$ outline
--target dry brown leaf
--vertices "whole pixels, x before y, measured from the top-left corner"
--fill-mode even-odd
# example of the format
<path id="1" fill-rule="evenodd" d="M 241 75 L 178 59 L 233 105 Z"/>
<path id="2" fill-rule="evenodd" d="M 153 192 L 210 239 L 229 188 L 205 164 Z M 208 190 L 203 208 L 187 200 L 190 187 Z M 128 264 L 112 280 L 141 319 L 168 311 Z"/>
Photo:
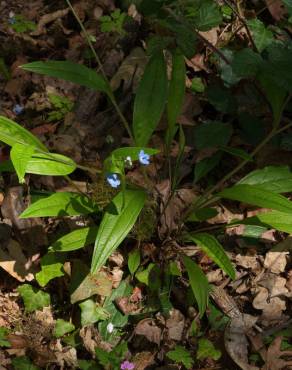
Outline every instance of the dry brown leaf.
<path id="1" fill-rule="evenodd" d="M 287 12 L 283 3 L 282 0 L 265 0 L 267 6 L 272 16 L 276 21 L 280 21 L 285 15 Z"/>
<path id="2" fill-rule="evenodd" d="M 154 320 L 150 318 L 147 318 L 139 322 L 135 328 L 134 332 L 136 335 L 140 335 L 146 337 L 149 342 L 155 343 L 158 345 L 160 344 L 162 331 L 161 330 L 156 324 Z"/>
<path id="3" fill-rule="evenodd" d="M 277 336 L 274 340 L 270 345 L 267 351 L 266 359 L 265 361 L 265 365 L 262 370 L 278 370 L 286 368 L 292 369 L 292 361 L 286 360 L 281 357 L 286 356 L 292 357 L 292 351 L 281 351 L 282 336 Z"/>
<path id="4" fill-rule="evenodd" d="M 288 274 L 287 275 L 288 279 L 286 283 L 286 286 L 291 293 L 292 291 L 292 270 L 289 270 Z"/>
<path id="5" fill-rule="evenodd" d="M 257 256 L 243 256 L 239 254 L 235 257 L 236 264 L 243 267 L 247 269 L 255 270 L 259 270 L 260 266 Z"/>
<path id="6" fill-rule="evenodd" d="M 268 289 L 270 297 L 284 296 L 288 293 L 288 289 L 285 287 L 286 283 L 286 279 L 272 273 L 269 273 L 265 274 L 263 279 L 258 281 L 258 284 Z"/>
<path id="7" fill-rule="evenodd" d="M 205 32 L 200 32 L 200 35 L 204 37 L 207 40 L 214 46 L 217 44 L 218 39 L 218 35 L 219 27 L 215 27 Z"/>
<path id="8" fill-rule="evenodd" d="M 154 363 L 154 359 L 155 355 L 154 353 L 148 352 L 144 351 L 146 352 L 141 352 L 135 355 L 132 361 L 135 365 L 135 370 L 143 370 L 147 368 L 149 366 Z"/>
<path id="9" fill-rule="evenodd" d="M 65 16 L 69 13 L 70 9 L 68 8 L 65 9 L 57 11 L 49 14 L 47 14 L 41 17 L 38 23 L 37 28 L 37 29 L 29 34 L 32 36 L 39 36 L 46 33 L 46 29 L 45 27 L 47 24 L 52 22 Z"/>
<path id="10" fill-rule="evenodd" d="M 209 283 L 216 283 L 220 282 L 223 278 L 223 274 L 221 269 L 217 269 L 212 271 L 211 271 L 206 274 L 206 276 L 208 280 Z"/>
<path id="11" fill-rule="evenodd" d="M 258 286 L 255 291 L 256 291 L 256 295 L 252 303 L 254 308 L 258 309 L 263 310 L 263 314 L 262 315 L 265 320 L 275 320 L 279 319 L 282 315 L 282 311 L 286 310 L 286 305 L 285 301 L 277 297 L 273 297 L 273 299 L 269 294 L 269 293 L 268 289 L 264 288 L 265 287 Z"/>
<path id="12" fill-rule="evenodd" d="M 276 273 L 281 273 L 285 271 L 285 269 L 287 262 L 287 256 L 290 252 L 268 252 L 266 255 L 264 262 L 264 267 L 270 270 L 271 272 Z"/>
<path id="13" fill-rule="evenodd" d="M 178 310 L 176 309 L 172 309 L 169 313 L 170 317 L 166 320 L 166 327 L 168 331 L 168 337 L 173 340 L 179 341 L 182 340 L 185 323 L 185 318 L 183 314 Z"/>

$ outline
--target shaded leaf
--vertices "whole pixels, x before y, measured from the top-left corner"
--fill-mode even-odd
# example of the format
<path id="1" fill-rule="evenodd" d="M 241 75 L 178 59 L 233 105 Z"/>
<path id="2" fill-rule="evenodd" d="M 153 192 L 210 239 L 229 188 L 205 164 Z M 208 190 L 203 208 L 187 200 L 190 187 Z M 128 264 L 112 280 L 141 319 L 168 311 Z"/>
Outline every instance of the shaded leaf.
<path id="1" fill-rule="evenodd" d="M 209 122 L 201 124 L 200 126 L 196 127 L 194 131 L 195 133 L 195 144 L 196 148 L 200 150 L 202 149 L 219 146 L 223 146 L 227 145 L 231 137 L 232 133 L 232 128 L 231 124 L 213 121 L 209 121 Z"/>
<path id="2" fill-rule="evenodd" d="M 0 116 L 0 140 L 9 145 L 12 146 L 16 144 L 24 144 L 33 146 L 40 149 L 44 151 L 48 151 L 47 149 L 35 136 L 15 122 L 3 116 Z"/>
<path id="3" fill-rule="evenodd" d="M 183 261 L 187 271 L 189 277 L 189 281 L 198 305 L 200 316 L 202 317 L 208 305 L 209 296 L 210 288 L 208 281 L 206 277 L 202 271 L 195 262 L 194 262 L 188 257 L 184 255 Z"/>
<path id="4" fill-rule="evenodd" d="M 134 102 L 133 123 L 133 131 L 136 144 L 140 146 L 146 146 L 157 125 L 159 122 L 163 112 L 166 101 L 167 89 L 167 82 L 166 65 L 163 54 L 159 53 L 151 57 L 147 65 L 143 76 L 140 82 Z"/>
<path id="5" fill-rule="evenodd" d="M 51 195 L 48 197 L 40 199 L 31 204 L 20 216 L 21 218 L 40 217 L 44 217 L 76 215 L 93 213 L 98 211 L 97 205 L 93 203 L 90 199 L 85 196 L 76 193 L 64 192 L 60 192 Z"/>
<path id="6" fill-rule="evenodd" d="M 82 248 L 95 242 L 96 236 L 98 231 L 98 227 L 87 227 L 85 228 L 77 229 L 65 235 L 57 240 L 51 245 L 50 250 L 61 252 L 66 252 L 76 250 Z"/>
<path id="7" fill-rule="evenodd" d="M 188 351 L 183 347 L 179 345 L 176 345 L 174 349 L 175 350 L 170 351 L 166 353 L 166 357 L 167 357 L 177 363 L 182 363 L 187 369 L 191 369 L 194 363 L 194 361 L 189 351 Z"/>
<path id="8" fill-rule="evenodd" d="M 92 69 L 80 64 L 74 63 L 70 61 L 49 61 L 43 62 L 39 61 L 26 64 L 21 66 L 22 69 L 32 72 L 50 76 L 72 82 L 76 84 L 107 93 L 110 93 L 110 89 L 107 83 L 101 75 L 97 73 Z"/>
<path id="9" fill-rule="evenodd" d="M 222 246 L 213 235 L 206 233 L 192 233 L 187 236 L 200 247 L 215 263 L 233 279 L 235 279 L 235 272 L 234 268 L 224 250 Z"/>
<path id="10" fill-rule="evenodd" d="M 128 266 L 129 270 L 132 275 L 135 273 L 138 268 L 140 264 L 140 260 L 141 258 L 139 249 L 135 249 L 129 254 L 128 261 Z"/>
<path id="11" fill-rule="evenodd" d="M 28 357 L 24 356 L 20 356 L 12 359 L 12 364 L 14 368 L 14 370 L 40 370 L 40 368 L 34 365 Z"/>
<path id="12" fill-rule="evenodd" d="M 202 359 L 211 358 L 215 360 L 216 362 L 221 356 L 221 352 L 220 350 L 216 350 L 212 342 L 205 338 L 200 338 L 198 344 L 197 359 L 202 360 Z"/>
<path id="13" fill-rule="evenodd" d="M 227 189 L 225 189 L 218 194 L 220 197 L 238 201 L 261 207 L 266 208 L 270 208 L 281 212 L 288 213 L 292 213 L 292 203 L 288 199 L 281 195 L 272 192 L 262 188 L 262 187 L 254 185 L 239 184 Z"/>
<path id="14" fill-rule="evenodd" d="M 91 272 L 93 273 L 99 270 L 108 258 L 125 238 L 137 220 L 138 216 L 144 205 L 146 199 L 146 195 L 143 191 L 129 190 L 125 190 L 125 193 L 120 193 L 113 199 L 104 215 L 99 228 L 96 240 L 92 259 Z"/>
<path id="15" fill-rule="evenodd" d="M 190 214 L 187 220 L 187 221 L 191 221 L 198 222 L 204 221 L 214 217 L 218 215 L 218 211 L 214 208 L 202 208 L 194 211 Z"/>
<path id="16" fill-rule="evenodd" d="M 79 306 L 81 310 L 81 322 L 82 326 L 90 325 L 93 324 L 98 321 L 102 320 L 106 320 L 109 316 L 109 314 L 101 307 L 96 304 L 97 303 L 90 299 L 87 300 L 79 304 Z"/>

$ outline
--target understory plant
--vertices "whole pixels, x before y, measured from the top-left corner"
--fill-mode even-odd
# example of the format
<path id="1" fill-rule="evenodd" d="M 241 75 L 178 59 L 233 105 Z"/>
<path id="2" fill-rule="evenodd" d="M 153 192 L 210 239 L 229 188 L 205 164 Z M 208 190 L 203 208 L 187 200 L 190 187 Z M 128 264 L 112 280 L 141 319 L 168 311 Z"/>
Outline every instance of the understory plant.
<path id="1" fill-rule="evenodd" d="M 193 56 L 198 45 L 203 43 L 213 54 L 212 63 L 217 72 L 216 83 L 199 90 L 198 94 L 205 94 L 209 103 L 222 119 L 204 121 L 194 128 L 194 145 L 198 151 L 212 149 L 210 155 L 199 161 L 194 166 L 192 183 L 200 192 L 192 203 L 187 206 L 179 221 L 179 227 L 168 236 L 180 244 L 190 243 L 195 244 L 233 280 L 236 274 L 234 267 L 218 238 L 226 228 L 242 224 L 275 229 L 285 233 L 292 233 L 292 202 L 284 194 L 292 191 L 292 174 L 288 166 L 266 166 L 252 171 L 240 179 L 241 170 L 246 166 L 253 168 L 255 156 L 269 143 L 280 138 L 283 132 L 291 127 L 292 123 L 283 119 L 285 110 L 289 111 L 292 80 L 292 48 L 289 39 L 280 39 L 257 18 L 245 22 L 244 26 L 248 28 L 249 45 L 239 49 L 228 45 L 220 49 L 214 46 L 205 38 L 203 33 L 221 24 L 228 13 L 231 18 L 234 8 L 229 12 L 212 0 L 197 1 L 195 6 L 191 1 L 173 1 L 143 0 L 136 6 L 157 32 L 147 42 L 148 61 L 135 95 L 131 123 L 123 114 L 90 38 L 82 24 L 80 25 L 94 55 L 99 72 L 77 63 L 55 60 L 31 62 L 22 66 L 23 70 L 62 79 L 103 93 L 114 107 L 132 145 L 115 148 L 104 161 L 102 168 L 95 168 L 76 163 L 70 158 L 61 154 L 51 152 L 40 140 L 20 125 L 4 116 L 0 116 L 0 140 L 11 147 L 10 160 L 1 164 L 1 171 L 15 171 L 20 183 L 25 183 L 25 174 L 48 176 L 69 176 L 77 169 L 88 172 L 97 177 L 97 182 L 108 189 L 106 203 L 81 192 L 59 192 L 32 197 L 31 202 L 20 218 L 47 217 L 63 217 L 81 215 L 95 215 L 96 225 L 77 229 L 59 238 L 51 245 L 41 261 L 41 270 L 35 277 L 42 288 L 52 279 L 64 275 L 63 265 L 69 253 L 94 244 L 91 260 L 91 267 L 83 277 L 83 282 L 93 277 L 98 283 L 98 288 L 92 290 L 92 295 L 73 297 L 72 302 L 78 302 L 82 312 L 81 319 L 84 325 L 97 322 L 104 338 L 110 340 L 113 334 L 122 335 L 122 329 L 128 320 L 114 308 L 114 298 L 118 296 L 129 296 L 130 292 L 128 282 L 121 286 L 118 293 L 108 287 L 103 268 L 112 254 L 127 237 L 137 235 L 143 215 L 158 220 L 166 207 L 160 211 L 155 204 L 154 189 L 147 185 L 147 166 L 156 161 L 156 156 L 166 159 L 167 177 L 171 183 L 167 204 L 180 191 L 181 183 L 180 168 L 183 162 L 186 145 L 184 126 L 178 123 L 185 97 L 187 68 L 185 62 Z M 163 267 L 153 263 L 145 267 L 140 266 L 140 253 L 138 247 L 128 255 L 128 267 L 131 276 L 147 286 L 160 299 L 154 310 L 169 311 L 172 307 L 168 293 L 174 280 L 186 274 L 201 317 L 205 313 L 212 288 L 199 265 L 179 249 Z M 251 138 L 248 151 L 233 146 L 232 139 L 238 131 L 237 122 L 241 123 L 241 131 L 246 138 L 250 132 L 252 122 L 258 122 L 249 113 L 240 111 L 240 102 L 236 102 L 233 93 L 240 86 L 245 86 L 247 92 L 264 105 L 266 124 L 262 132 Z M 217 215 L 217 207 L 224 199 L 243 203 L 266 209 L 254 216 L 221 224 L 211 232 L 207 221 Z M 163 151 L 153 147 L 151 139 L 163 115 L 167 121 Z M 238 163 L 226 173 L 220 174 L 220 180 L 212 183 L 207 181 L 223 159 Z M 138 186 L 128 180 L 127 171 L 137 165 L 145 177 L 145 186 Z M 175 160 L 171 160 L 171 149 L 174 139 L 178 142 L 178 154 Z M 91 299 L 95 295 L 107 296 L 99 306 Z M 156 230 L 151 229 L 149 238 L 158 239 Z M 171 359 L 176 358 L 179 348 L 167 355 Z M 186 357 L 185 363 L 193 362 Z"/>

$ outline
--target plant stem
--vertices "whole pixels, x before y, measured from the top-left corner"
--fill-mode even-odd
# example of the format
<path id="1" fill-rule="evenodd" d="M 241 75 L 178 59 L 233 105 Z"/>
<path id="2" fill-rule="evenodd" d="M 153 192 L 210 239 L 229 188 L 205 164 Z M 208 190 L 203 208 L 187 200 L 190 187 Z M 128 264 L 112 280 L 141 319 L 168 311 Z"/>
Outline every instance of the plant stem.
<path id="1" fill-rule="evenodd" d="M 84 26 L 78 15 L 75 11 L 72 5 L 70 0 L 65 0 L 73 14 L 79 25 L 85 37 L 86 41 L 90 48 L 99 67 L 99 69 L 104 78 L 108 85 L 108 86 L 110 90 L 110 83 L 107 76 L 106 75 L 101 61 L 97 53 L 96 52 L 89 35 Z M 134 143 L 134 138 L 131 131 L 130 126 L 117 103 L 117 102 L 113 93 L 111 92 L 108 96 L 117 113 L 120 118 L 122 123 L 128 134 L 132 142 Z"/>

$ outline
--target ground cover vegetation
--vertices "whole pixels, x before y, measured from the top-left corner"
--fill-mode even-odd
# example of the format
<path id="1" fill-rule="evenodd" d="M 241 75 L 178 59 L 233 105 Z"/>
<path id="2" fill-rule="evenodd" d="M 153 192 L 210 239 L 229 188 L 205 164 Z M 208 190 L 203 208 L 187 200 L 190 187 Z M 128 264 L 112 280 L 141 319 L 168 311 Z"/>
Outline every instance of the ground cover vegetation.
<path id="1" fill-rule="evenodd" d="M 292 267 L 290 258 L 292 225 L 292 181 L 291 162 L 292 140 L 292 44 L 291 40 L 292 0 L 176 0 L 61 0 L 57 1 L 35 0 L 26 3 L 12 0 L 0 2 L 0 51 L 0 276 L 0 369 L 125 369 L 216 369 L 271 370 L 292 368 L 292 328 L 291 323 Z"/>

